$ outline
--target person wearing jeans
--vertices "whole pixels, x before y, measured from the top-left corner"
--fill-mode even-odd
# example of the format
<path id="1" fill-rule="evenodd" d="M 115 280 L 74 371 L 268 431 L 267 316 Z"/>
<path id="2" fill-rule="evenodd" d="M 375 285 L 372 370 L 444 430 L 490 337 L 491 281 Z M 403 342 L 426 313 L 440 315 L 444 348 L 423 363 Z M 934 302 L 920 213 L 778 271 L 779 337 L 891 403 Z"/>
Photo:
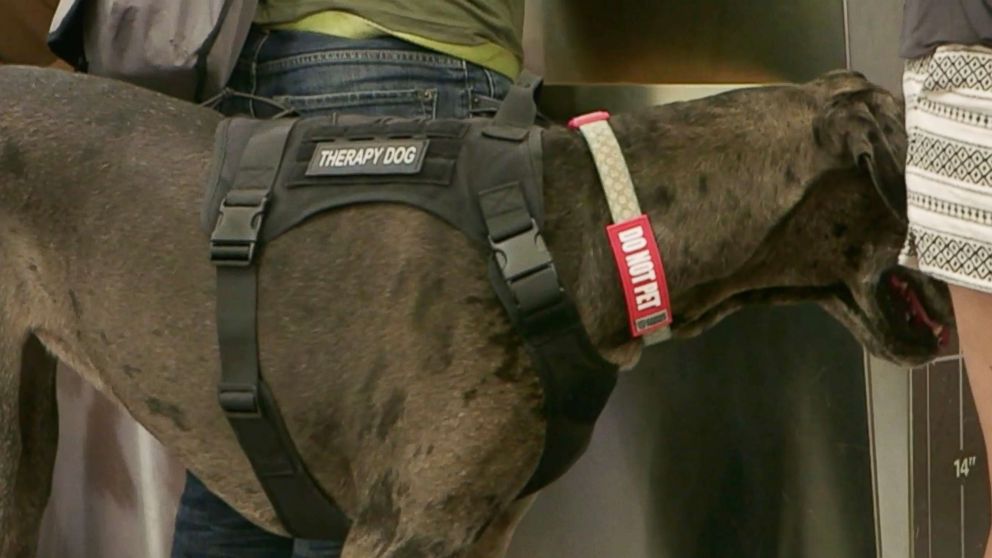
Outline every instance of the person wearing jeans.
<path id="1" fill-rule="evenodd" d="M 209 103 L 225 115 L 249 115 L 260 119 L 292 115 L 309 116 L 334 112 L 414 118 L 462 118 L 493 113 L 512 82 L 509 74 L 385 34 L 356 39 L 309 31 L 253 27 L 227 87 Z M 335 558 L 340 556 L 343 541 L 296 540 L 271 534 L 253 525 L 207 489 L 195 476 L 189 473 L 177 515 L 172 551 L 172 558 Z"/>

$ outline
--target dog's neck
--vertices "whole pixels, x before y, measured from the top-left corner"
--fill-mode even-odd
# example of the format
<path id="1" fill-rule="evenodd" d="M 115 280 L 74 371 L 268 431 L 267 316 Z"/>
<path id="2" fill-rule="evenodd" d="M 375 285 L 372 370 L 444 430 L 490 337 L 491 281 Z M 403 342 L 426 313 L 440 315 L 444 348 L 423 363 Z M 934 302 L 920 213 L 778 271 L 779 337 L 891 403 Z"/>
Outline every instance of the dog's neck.
<path id="1" fill-rule="evenodd" d="M 676 335 L 693 335 L 719 317 L 708 316 L 714 306 L 736 291 L 774 286 L 780 280 L 771 272 L 762 272 L 766 234 L 799 202 L 811 181 L 836 162 L 806 139 L 813 128 L 813 111 L 768 125 L 764 111 L 754 109 L 759 101 L 745 102 L 753 92 L 745 90 L 713 98 L 706 102 L 675 103 L 633 113 L 615 115 L 609 121 L 626 160 L 642 210 L 650 218 L 666 271 Z M 611 222 L 609 209 L 589 150 L 581 133 L 555 126 L 544 132 L 544 172 L 547 215 L 546 236 L 568 292 L 573 296 L 595 345 L 610 359 L 624 366 L 636 363 L 640 343 L 631 338 L 622 291 L 604 228 Z M 795 94 L 793 89 L 782 89 L 782 95 Z"/>
<path id="2" fill-rule="evenodd" d="M 632 365 L 638 358 L 640 343 L 631 337 L 622 291 L 605 229 L 611 222 L 610 213 L 593 160 L 586 143 L 579 132 L 560 127 L 554 127 L 544 132 L 544 184 L 547 220 L 545 234 L 566 288 L 575 301 L 594 343 L 606 357 L 623 366 Z M 640 201 L 642 210 L 652 218 L 656 233 L 661 227 L 672 227 L 658 206 L 659 196 L 649 172 L 652 153 L 649 149 L 638 148 L 652 145 L 648 138 L 637 138 L 644 130 L 627 124 L 628 119 L 614 118 L 611 124 L 624 151 Z M 691 282 L 691 276 L 683 267 L 686 263 L 665 258 L 665 247 L 662 243 L 662 255 L 668 276 L 673 306 Z"/>

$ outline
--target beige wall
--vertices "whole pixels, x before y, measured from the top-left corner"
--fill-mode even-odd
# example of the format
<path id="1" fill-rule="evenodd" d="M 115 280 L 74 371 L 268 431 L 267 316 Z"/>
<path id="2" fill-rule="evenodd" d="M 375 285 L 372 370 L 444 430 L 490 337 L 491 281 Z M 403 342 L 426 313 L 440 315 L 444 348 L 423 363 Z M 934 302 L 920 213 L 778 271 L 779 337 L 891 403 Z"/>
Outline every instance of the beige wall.
<path id="1" fill-rule="evenodd" d="M 845 65 L 843 9 L 842 0 L 752 0 L 742 1 L 706 0 L 528 0 L 528 16 L 534 23 L 531 38 L 541 37 L 541 60 L 530 60 L 532 67 L 541 66 L 548 83 L 739 83 L 810 79 L 825 68 L 841 68 Z M 524 44 L 530 48 L 537 40 L 533 40 Z"/>

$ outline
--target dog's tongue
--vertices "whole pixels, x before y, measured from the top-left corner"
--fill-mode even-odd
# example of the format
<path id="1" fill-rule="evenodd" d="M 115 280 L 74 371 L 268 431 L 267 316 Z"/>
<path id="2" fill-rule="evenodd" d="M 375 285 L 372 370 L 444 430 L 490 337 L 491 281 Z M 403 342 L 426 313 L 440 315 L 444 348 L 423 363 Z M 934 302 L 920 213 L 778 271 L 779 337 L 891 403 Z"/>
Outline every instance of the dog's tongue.
<path id="1" fill-rule="evenodd" d="M 890 276 L 890 284 L 903 298 L 907 303 L 913 318 L 914 323 L 928 328 L 938 340 L 941 347 L 945 346 L 949 339 L 949 334 L 947 329 L 941 324 L 930 317 L 914 290 L 908 282 L 894 275 Z"/>

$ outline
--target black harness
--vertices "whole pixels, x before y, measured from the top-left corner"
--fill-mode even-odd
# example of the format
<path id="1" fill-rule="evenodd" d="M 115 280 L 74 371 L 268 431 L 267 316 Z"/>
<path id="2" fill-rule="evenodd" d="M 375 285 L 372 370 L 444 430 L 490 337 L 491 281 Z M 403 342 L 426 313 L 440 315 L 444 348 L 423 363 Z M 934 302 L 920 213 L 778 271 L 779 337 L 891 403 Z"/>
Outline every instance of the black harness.
<path id="1" fill-rule="evenodd" d="M 522 495 L 541 489 L 562 475 L 585 452 L 595 423 L 615 385 L 617 368 L 599 355 L 589 339 L 575 307 L 564 290 L 540 232 L 544 222 L 541 159 L 541 128 L 534 125 L 537 113 L 533 97 L 540 80 L 527 76 L 509 92 L 494 120 L 410 120 L 339 115 L 266 121 L 243 118 L 225 119 L 217 130 L 216 159 L 202 218 L 210 236 L 210 256 L 217 269 L 217 319 L 222 371 L 218 399 L 260 482 L 286 530 L 295 536 L 321 539 L 344 538 L 351 523 L 312 478 L 289 435 L 278 406 L 260 371 L 256 313 L 258 253 L 260 246 L 323 211 L 359 203 L 386 202 L 407 204 L 429 211 L 493 252 L 488 268 L 492 286 L 533 359 L 542 384 L 547 430 L 542 458 Z"/>

